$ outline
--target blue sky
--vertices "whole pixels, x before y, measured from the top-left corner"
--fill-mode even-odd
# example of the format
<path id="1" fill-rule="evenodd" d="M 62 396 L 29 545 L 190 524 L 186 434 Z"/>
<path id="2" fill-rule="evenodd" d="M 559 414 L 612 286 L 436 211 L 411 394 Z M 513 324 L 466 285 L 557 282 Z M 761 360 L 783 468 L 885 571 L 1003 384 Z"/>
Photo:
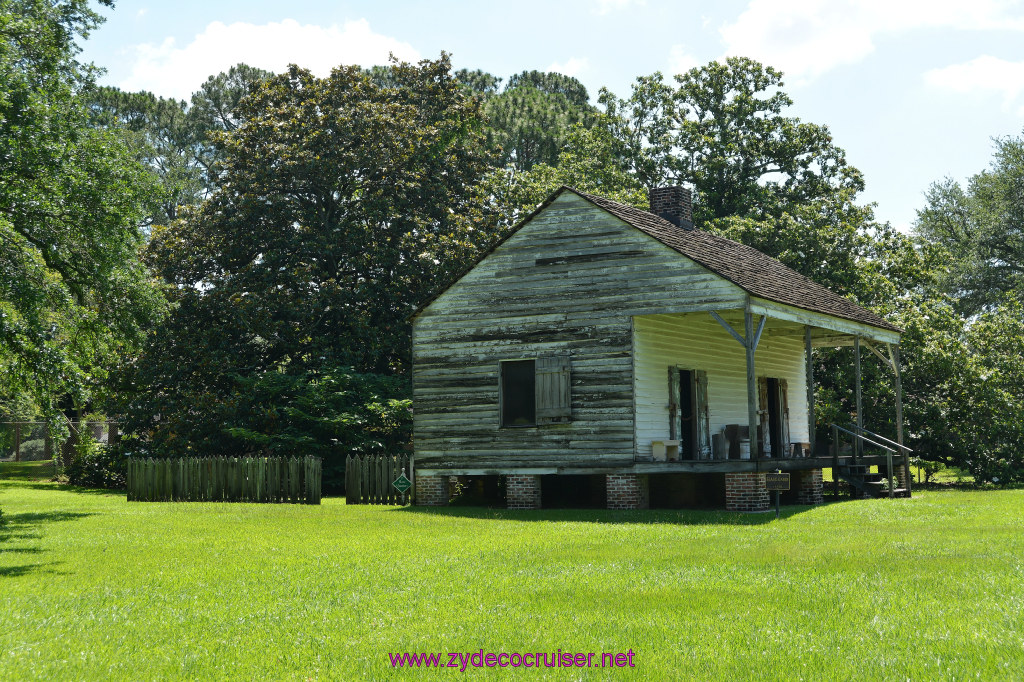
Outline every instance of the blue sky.
<path id="1" fill-rule="evenodd" d="M 729 55 L 751 56 L 784 71 L 787 91 L 796 102 L 792 113 L 805 120 L 828 125 L 851 163 L 863 170 L 868 187 L 861 200 L 877 203 L 876 216 L 907 230 L 929 184 L 943 177 L 966 178 L 989 165 L 993 137 L 1024 133 L 1024 0 L 729 0 L 707 3 L 648 0 L 574 0 L 566 2 L 390 2 L 183 0 L 168 2 L 120 0 L 115 10 L 102 10 L 109 20 L 86 41 L 83 57 L 107 69 L 104 83 L 186 99 L 208 76 L 241 62 L 277 71 L 292 61 L 325 75 L 334 64 L 385 64 L 389 51 L 408 60 L 450 52 L 456 68 L 479 68 L 504 77 L 525 69 L 555 70 L 580 78 L 595 98 L 601 85 L 625 97 L 634 78 L 660 70 L 667 75 Z"/>

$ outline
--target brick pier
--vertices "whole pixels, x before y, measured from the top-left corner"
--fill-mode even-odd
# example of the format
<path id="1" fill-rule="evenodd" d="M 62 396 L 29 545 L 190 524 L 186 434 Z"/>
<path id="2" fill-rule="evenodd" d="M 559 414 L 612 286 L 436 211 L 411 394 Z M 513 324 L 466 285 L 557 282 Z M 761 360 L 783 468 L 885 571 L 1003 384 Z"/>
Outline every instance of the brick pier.
<path id="1" fill-rule="evenodd" d="M 793 486 L 796 491 L 798 504 L 807 505 L 815 505 L 822 504 L 823 500 L 823 481 L 821 469 L 813 469 L 793 472 Z"/>
<path id="2" fill-rule="evenodd" d="M 769 494 L 766 488 L 765 473 L 744 472 L 742 473 L 725 473 L 726 509 L 730 511 L 759 512 L 769 510 Z"/>
<path id="3" fill-rule="evenodd" d="M 607 474 L 606 479 L 607 509 L 621 510 L 644 509 L 649 508 L 649 483 L 647 475 L 625 474 Z"/>
<path id="4" fill-rule="evenodd" d="M 512 474 L 505 477 L 506 485 L 506 499 L 508 509 L 541 509 L 541 483 L 539 475 L 532 475 Z"/>
<path id="5" fill-rule="evenodd" d="M 448 504 L 450 496 L 450 477 L 439 475 L 430 475 L 416 474 L 415 479 L 415 504 L 425 506 L 443 506 Z"/>

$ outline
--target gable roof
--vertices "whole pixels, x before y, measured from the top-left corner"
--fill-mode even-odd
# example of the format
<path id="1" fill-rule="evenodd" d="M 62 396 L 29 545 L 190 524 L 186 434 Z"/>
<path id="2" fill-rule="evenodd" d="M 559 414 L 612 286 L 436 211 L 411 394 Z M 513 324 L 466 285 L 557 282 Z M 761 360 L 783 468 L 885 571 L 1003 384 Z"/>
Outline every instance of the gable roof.
<path id="1" fill-rule="evenodd" d="M 685 230 L 654 214 L 612 200 L 582 192 L 567 186 L 562 186 L 473 264 L 477 264 L 565 192 L 571 192 L 736 285 L 753 296 L 802 309 L 845 319 L 896 332 L 902 331 L 879 316 L 789 268 L 777 260 L 751 247 L 698 229 Z M 432 303 L 447 287 L 433 296 L 417 310 L 416 315 Z"/>

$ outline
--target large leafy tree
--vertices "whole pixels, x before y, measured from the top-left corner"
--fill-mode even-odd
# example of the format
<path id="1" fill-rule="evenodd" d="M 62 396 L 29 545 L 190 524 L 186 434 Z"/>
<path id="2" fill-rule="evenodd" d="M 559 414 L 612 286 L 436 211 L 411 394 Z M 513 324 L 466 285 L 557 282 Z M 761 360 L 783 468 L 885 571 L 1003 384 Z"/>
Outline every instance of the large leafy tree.
<path id="1" fill-rule="evenodd" d="M 81 95 L 92 84 L 92 68 L 78 62 L 76 40 L 86 36 L 101 21 L 85 0 L 0 0 L 0 393 L 30 393 L 37 405 L 53 417 L 58 403 L 67 396 L 80 408 L 103 386 L 105 373 L 119 352 L 139 342 L 142 333 L 160 311 L 160 299 L 137 255 L 143 238 L 138 226 L 146 211 L 147 176 L 120 133 L 91 127 Z"/>
<path id="2" fill-rule="evenodd" d="M 208 78 L 193 95 L 190 102 L 158 97 L 148 92 L 125 92 L 113 87 L 99 87 L 86 92 L 93 126 L 123 130 L 135 147 L 142 163 L 156 175 L 159 191 L 153 198 L 153 210 L 148 222 L 163 225 L 176 219 L 182 207 L 198 204 L 212 192 L 219 169 L 220 154 L 214 142 L 215 134 L 233 130 L 239 125 L 237 104 L 271 73 L 239 63 L 227 71 Z"/>
<path id="3" fill-rule="evenodd" d="M 90 117 L 94 126 L 105 129 L 121 131 L 134 147 L 140 162 L 152 172 L 159 192 L 152 197 L 151 213 L 146 222 L 152 224 L 165 224 L 177 218 L 180 207 L 195 204 L 202 200 L 207 190 L 203 161 L 208 145 L 204 144 L 203 134 L 189 115 L 185 102 L 158 97 L 148 92 L 125 92 L 113 87 L 98 87 L 88 93 Z"/>
<path id="4" fill-rule="evenodd" d="M 414 65 L 392 63 L 385 78 L 346 66 L 321 79 L 297 67 L 261 83 L 234 111 L 238 126 L 218 138 L 223 164 L 213 196 L 183 220 L 155 231 L 149 257 L 168 282 L 176 286 L 177 309 L 142 357 L 133 376 L 136 433 L 148 432 L 147 414 L 159 413 L 165 423 L 151 439 L 166 451 L 227 452 L 265 451 L 259 440 L 246 436 L 269 429 L 226 419 L 218 405 L 253 404 L 252 392 L 280 385 L 265 377 L 285 373 L 304 386 L 353 386 L 344 376 L 402 376 L 409 365 L 409 315 L 428 294 L 460 270 L 492 238 L 481 213 L 475 187 L 490 163 L 480 134 L 479 105 L 452 77 L 447 57 Z M 290 384 L 282 395 L 310 395 Z"/>
<path id="5" fill-rule="evenodd" d="M 919 212 L 915 228 L 918 233 L 948 249 L 954 263 L 944 281 L 946 290 L 958 300 L 960 311 L 970 314 L 995 306 L 1010 292 L 1024 293 L 1024 137 L 995 139 L 995 154 L 990 168 L 972 177 L 965 186 L 951 179 L 933 184 L 926 195 L 926 206 Z"/>
<path id="6" fill-rule="evenodd" d="M 914 231 L 924 243 L 944 256 L 942 265 L 935 268 L 936 280 L 930 295 L 943 304 L 919 305 L 916 310 L 903 312 L 908 332 L 905 339 L 918 345 L 922 351 L 911 359 L 910 375 L 927 389 L 921 392 L 922 437 L 927 443 L 924 456 L 968 469 L 978 480 L 1024 480 L 1024 460 L 1021 456 L 1024 418 L 1024 314 L 1020 305 L 1024 292 L 1024 138 L 998 138 L 991 168 L 972 177 L 964 186 L 950 179 L 934 184 L 927 193 L 925 207 L 919 211 Z"/>
<path id="7" fill-rule="evenodd" d="M 555 163 L 538 163 L 528 170 L 520 171 L 507 167 L 494 169 L 484 181 L 484 193 L 491 201 L 491 211 L 503 228 L 510 228 L 535 209 L 537 205 L 563 185 L 646 209 L 648 202 L 647 188 L 641 185 L 623 157 L 622 145 L 602 126 L 586 127 L 578 123 L 569 131 Z"/>
<path id="8" fill-rule="evenodd" d="M 794 102 L 783 90 L 782 73 L 753 60 L 739 57 L 711 63 L 676 76 L 674 87 L 659 73 L 637 79 L 628 99 L 622 99 L 603 88 L 598 99 L 606 111 L 599 121 L 621 148 L 619 156 L 642 187 L 682 184 L 694 189 L 694 225 L 755 247 L 811 278 L 866 303 L 871 295 L 861 278 L 860 266 L 869 248 L 868 231 L 877 228 L 871 206 L 857 205 L 857 194 L 864 188 L 860 173 L 846 163 L 844 151 L 835 144 L 827 127 L 798 120 L 786 111 Z"/>
<path id="9" fill-rule="evenodd" d="M 603 119 L 614 126 L 614 134 L 628 146 L 635 172 L 645 186 L 686 183 L 695 189 L 694 219 L 698 226 L 717 218 L 778 216 L 793 206 L 832 198 L 843 189 L 859 192 L 864 186 L 860 174 L 846 163 L 844 152 L 834 144 L 827 127 L 801 121 L 785 112 L 794 102 L 782 89 L 782 73 L 748 58 L 733 57 L 721 62 L 712 62 L 675 77 L 677 88 L 666 84 L 660 72 L 637 80 L 629 99 L 621 99 L 603 88 L 599 100 L 610 116 Z"/>
<path id="10" fill-rule="evenodd" d="M 585 87 L 575 78 L 561 74 L 535 71 L 526 71 L 512 76 L 502 92 L 496 91 L 500 80 L 482 72 L 463 71 L 459 73 L 460 82 L 483 97 L 488 138 L 491 145 L 498 150 L 498 165 L 517 171 L 527 171 L 539 163 L 555 165 L 572 129 L 580 124 L 590 127 L 597 111 L 589 103 L 589 96 Z"/>

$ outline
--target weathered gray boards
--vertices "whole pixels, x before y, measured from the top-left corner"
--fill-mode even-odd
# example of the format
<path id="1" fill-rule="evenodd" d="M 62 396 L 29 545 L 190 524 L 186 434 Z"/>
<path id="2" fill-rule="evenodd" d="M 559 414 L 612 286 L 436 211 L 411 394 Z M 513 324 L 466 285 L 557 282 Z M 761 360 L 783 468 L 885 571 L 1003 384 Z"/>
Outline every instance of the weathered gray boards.
<path id="1" fill-rule="evenodd" d="M 643 500 L 650 475 L 755 472 L 777 468 L 810 470 L 822 467 L 810 451 L 813 397 L 806 380 L 810 347 L 852 345 L 860 338 L 881 345 L 898 343 L 899 329 L 751 248 L 691 228 L 688 191 L 653 190 L 652 199 L 668 219 L 563 187 L 460 279 L 418 311 L 413 324 L 414 436 L 417 485 L 430 476 L 593 474 L 637 476 Z M 665 209 L 665 200 L 679 202 L 678 210 Z"/>

